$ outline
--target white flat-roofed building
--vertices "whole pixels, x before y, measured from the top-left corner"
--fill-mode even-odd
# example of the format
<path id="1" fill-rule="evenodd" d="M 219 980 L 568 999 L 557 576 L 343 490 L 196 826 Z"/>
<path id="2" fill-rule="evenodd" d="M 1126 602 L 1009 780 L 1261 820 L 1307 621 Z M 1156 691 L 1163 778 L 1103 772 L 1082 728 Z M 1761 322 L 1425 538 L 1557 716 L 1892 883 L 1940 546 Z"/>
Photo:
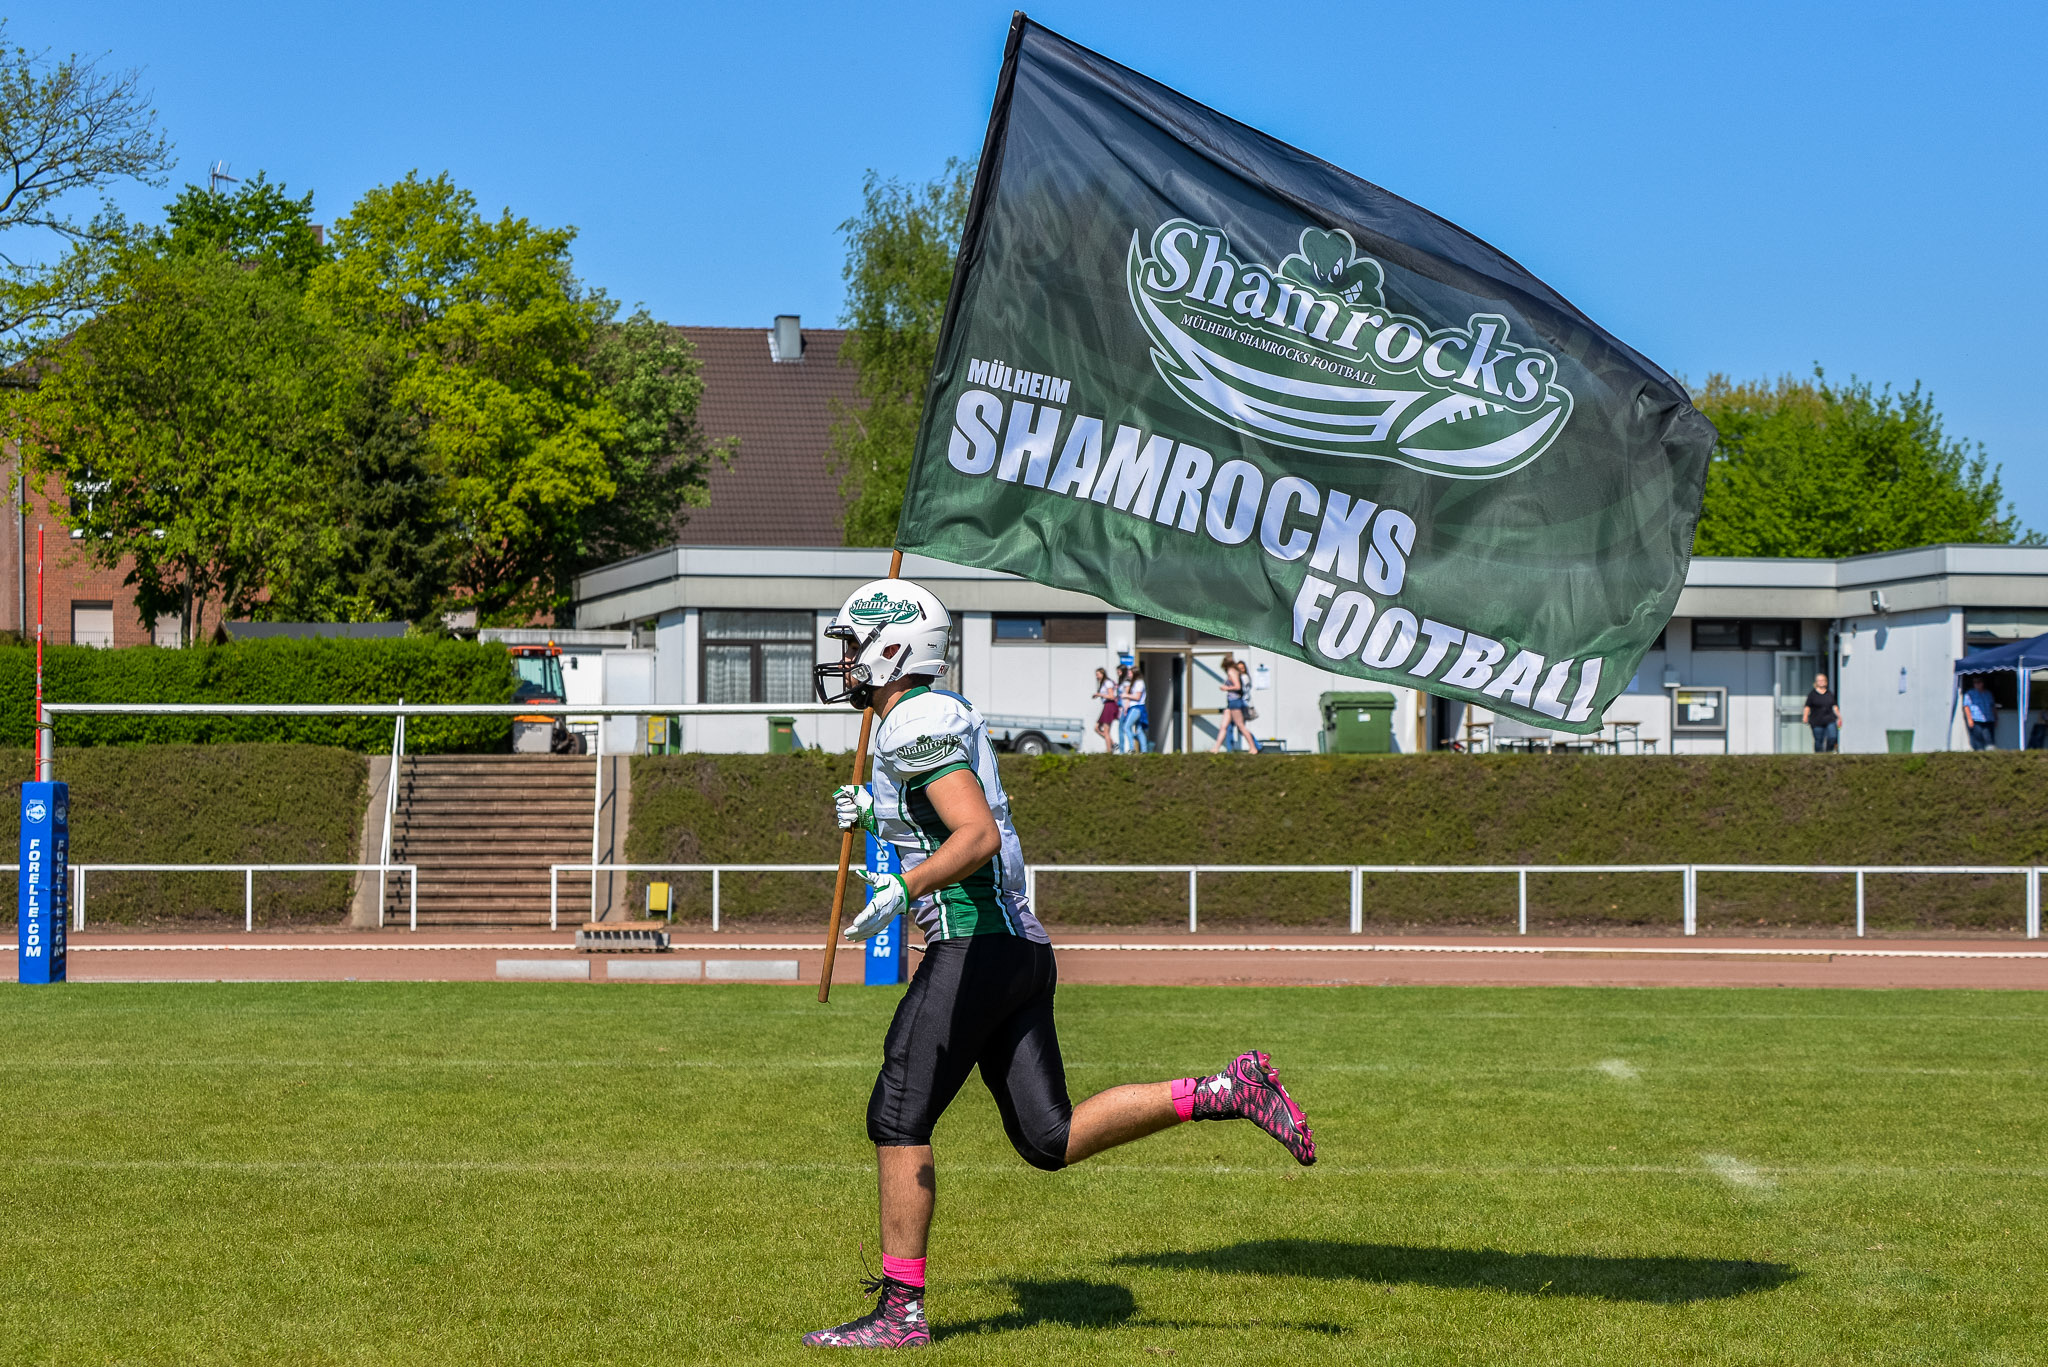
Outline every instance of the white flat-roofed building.
<path id="1" fill-rule="evenodd" d="M 1812 750 L 1799 712 L 1816 671 L 1835 675 L 1844 718 L 1843 751 L 1883 752 L 1891 732 L 1911 731 L 1914 751 L 1967 748 L 1966 735 L 1952 708 L 1953 662 L 1970 650 L 2048 631 L 2048 548 L 1948 545 L 1834 560 L 1695 558 L 1673 619 L 1607 717 L 1606 738 L 1624 751 L 1766 753 Z M 1253 670 L 1254 733 L 1294 751 L 1316 751 L 1324 692 L 1392 693 L 1396 750 L 1541 744 L 1549 738 L 1494 719 L 1489 712 L 1395 686 L 1339 676 L 1295 660 L 1124 612 L 1093 596 L 911 554 L 902 574 L 931 588 L 956 616 L 956 662 L 950 681 L 988 714 L 1081 721 L 1094 750 L 1093 671 L 1134 653 L 1145 671 L 1156 748 L 1208 750 L 1221 720 L 1220 661 L 1232 651 Z M 679 546 L 598 569 L 578 579 L 575 624 L 581 630 L 634 629 L 654 653 L 654 700 L 658 702 L 811 702 L 811 665 L 838 655 L 822 629 L 853 589 L 888 572 L 887 550 L 774 546 Z M 688 719 L 680 739 L 687 750 L 766 750 L 767 726 L 757 717 Z M 803 745 L 846 751 L 856 742 L 859 718 L 850 708 L 844 718 L 800 717 L 796 730 Z M 2023 735 L 2012 674 L 1992 682 L 2001 699 L 2000 747 L 2017 748 Z M 1715 689 L 1726 691 L 1719 711 L 1695 705 Z"/>

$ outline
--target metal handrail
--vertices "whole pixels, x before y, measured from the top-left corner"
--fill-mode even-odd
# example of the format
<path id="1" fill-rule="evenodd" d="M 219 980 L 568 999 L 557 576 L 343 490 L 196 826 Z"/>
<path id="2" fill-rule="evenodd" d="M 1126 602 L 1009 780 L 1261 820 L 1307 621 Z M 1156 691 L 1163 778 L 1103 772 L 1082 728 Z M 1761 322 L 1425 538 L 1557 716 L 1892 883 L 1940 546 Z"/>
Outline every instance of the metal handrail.
<path id="1" fill-rule="evenodd" d="M 598 872 L 709 872 L 712 876 L 712 931 L 720 929 L 720 873 L 726 870 L 765 872 L 836 872 L 839 866 L 834 864 L 690 864 L 598 863 L 594 860 L 589 863 L 562 863 L 550 865 L 550 929 L 558 929 L 558 876 L 563 871 L 592 873 L 593 890 Z"/>
<path id="2" fill-rule="evenodd" d="M 855 715 L 845 704 L 675 704 L 671 703 L 593 704 L 508 703 L 504 704 L 339 704 L 62 703 L 44 703 L 45 718 L 66 715 L 315 716 L 570 716 Z"/>
<path id="3" fill-rule="evenodd" d="M 1348 873 L 1350 880 L 1350 933 L 1363 933 L 1363 879 L 1366 874 L 1515 874 L 1517 879 L 1518 934 L 1528 934 L 1528 875 L 1541 874 L 1665 873 L 1682 875 L 1683 933 L 1697 935 L 1697 885 L 1700 872 L 1795 873 L 1836 873 L 1857 875 L 1856 936 L 1865 936 L 1864 875 L 1869 873 L 1962 875 L 1981 874 L 2024 876 L 2026 887 L 2025 937 L 2041 938 L 2041 866 L 1939 865 L 1558 864 L 1354 865 L 1147 864 L 1063 865 L 1026 863 L 1026 898 L 1035 902 L 1036 880 L 1039 873 L 1186 873 L 1188 877 L 1189 934 L 1198 932 L 1197 878 L 1204 873 Z M 713 931 L 720 927 L 720 875 L 726 871 L 777 872 L 833 872 L 833 864 L 597 864 L 550 864 L 550 927 L 557 927 L 557 879 L 564 872 L 598 872 L 711 872 Z"/>
<path id="4" fill-rule="evenodd" d="M 386 872 L 390 866 L 390 857 L 397 799 L 397 789 L 404 752 L 406 715 L 400 714 L 394 720 L 393 744 L 387 778 L 386 807 L 381 847 L 378 886 L 377 919 L 379 928 L 383 928 L 387 901 Z"/>
<path id="5" fill-rule="evenodd" d="M 410 899 L 410 929 L 417 930 L 418 890 L 418 866 L 410 863 L 386 864 L 268 863 L 205 864 L 131 863 L 72 863 L 67 870 L 74 879 L 69 888 L 74 930 L 83 930 L 85 925 L 86 872 L 243 872 L 245 885 L 245 932 L 253 932 L 253 877 L 255 872 L 357 872 L 403 870 L 408 876 Z"/>

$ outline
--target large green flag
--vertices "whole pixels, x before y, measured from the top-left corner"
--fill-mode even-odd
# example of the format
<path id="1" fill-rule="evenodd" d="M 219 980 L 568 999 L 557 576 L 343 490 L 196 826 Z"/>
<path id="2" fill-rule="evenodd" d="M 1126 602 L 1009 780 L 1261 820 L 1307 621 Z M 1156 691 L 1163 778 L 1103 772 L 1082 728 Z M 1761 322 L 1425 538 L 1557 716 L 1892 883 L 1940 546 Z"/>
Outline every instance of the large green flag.
<path id="1" fill-rule="evenodd" d="M 1420 207 L 1221 115 L 1018 16 L 1009 41 L 897 536 L 900 548 L 1094 594 L 1122 608 L 1280 652 L 1341 673 L 1426 689 L 1556 729 L 1589 733 L 1671 615 L 1685 577 L 1714 431 L 1676 382 L 1496 249 Z M 1398 100 L 1392 89 L 1367 82 L 1344 88 L 1354 106 Z"/>

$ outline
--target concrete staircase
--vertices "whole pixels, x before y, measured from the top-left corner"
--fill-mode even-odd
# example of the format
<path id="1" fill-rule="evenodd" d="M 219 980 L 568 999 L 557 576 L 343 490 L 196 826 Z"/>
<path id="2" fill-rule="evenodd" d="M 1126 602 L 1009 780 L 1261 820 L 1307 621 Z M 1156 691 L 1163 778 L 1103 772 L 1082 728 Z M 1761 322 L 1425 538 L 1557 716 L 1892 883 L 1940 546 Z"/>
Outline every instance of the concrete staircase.
<path id="1" fill-rule="evenodd" d="M 509 755 L 408 755 L 401 760 L 392 837 L 392 861 L 420 866 L 419 925 L 547 925 L 549 910 L 549 864 L 591 861 L 595 760 L 583 756 Z M 563 926 L 580 925 L 590 915 L 591 875 L 563 873 L 558 883 Z M 385 908 L 386 924 L 405 926 L 409 909 L 406 880 L 401 874 L 388 880 Z"/>

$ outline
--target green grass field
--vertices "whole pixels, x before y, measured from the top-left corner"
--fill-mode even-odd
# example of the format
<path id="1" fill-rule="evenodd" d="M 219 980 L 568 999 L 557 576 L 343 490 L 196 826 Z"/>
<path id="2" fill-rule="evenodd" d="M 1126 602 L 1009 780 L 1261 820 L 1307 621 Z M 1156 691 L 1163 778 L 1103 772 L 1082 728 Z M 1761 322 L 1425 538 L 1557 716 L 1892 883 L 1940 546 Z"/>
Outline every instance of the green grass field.
<path id="1" fill-rule="evenodd" d="M 1010 1153 L 977 1082 L 943 1124 L 931 1303 L 940 1360 L 997 1363 L 1276 1362 L 1581 1363 L 2040 1363 L 2048 1349 L 2048 1110 L 2042 1103 L 2048 996 L 1957 992 L 1068 988 L 1060 1000 L 1074 1090 L 1210 1069 L 1251 1043 L 1269 1047 L 1318 1128 L 1323 1161 L 1304 1171 L 1247 1125 L 1188 1125 L 1057 1176 L 1032 1171 Z M 803 989 L 469 984 L 163 985 L 0 988 L 9 1045 L 0 1061 L 0 1363 L 796 1363 L 798 1334 L 859 1312 L 860 1244 L 878 1262 L 863 1107 L 893 991 L 846 987 L 823 1009 Z"/>

